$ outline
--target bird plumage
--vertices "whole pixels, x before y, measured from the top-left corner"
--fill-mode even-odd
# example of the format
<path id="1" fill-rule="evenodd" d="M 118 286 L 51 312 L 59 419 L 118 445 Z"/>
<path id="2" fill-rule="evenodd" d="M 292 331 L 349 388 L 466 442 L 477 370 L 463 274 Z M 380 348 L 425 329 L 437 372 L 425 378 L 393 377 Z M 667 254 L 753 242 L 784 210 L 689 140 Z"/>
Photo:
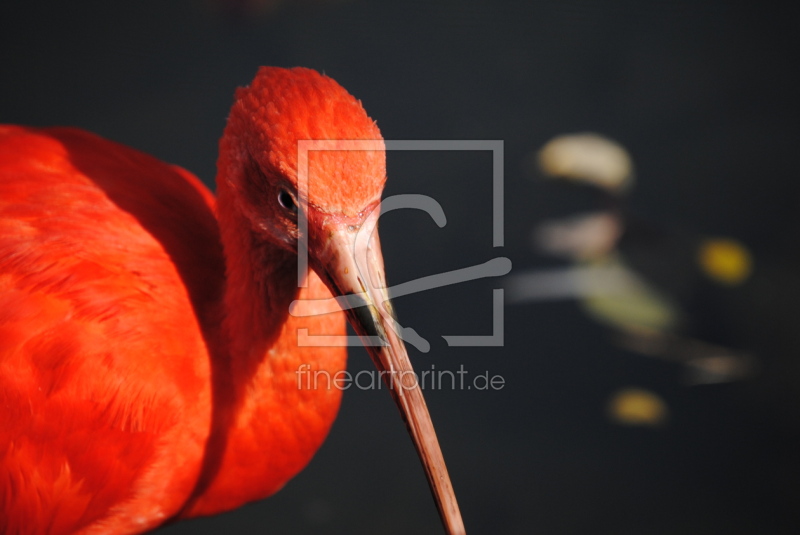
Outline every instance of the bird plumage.
<path id="1" fill-rule="evenodd" d="M 307 70 L 263 69 L 249 89 L 239 90 L 221 145 L 218 173 L 218 202 L 194 175 L 139 152 L 74 128 L 33 129 L 7 125 L 0 130 L 0 533 L 133 533 L 150 529 L 173 518 L 220 512 L 271 494 L 305 466 L 326 435 L 338 409 L 341 392 L 335 388 L 299 389 L 296 371 L 303 362 L 332 374 L 345 368 L 345 348 L 297 347 L 296 329 L 303 327 L 316 334 L 344 334 L 344 314 L 296 318 L 287 313 L 292 299 L 330 297 L 330 290 L 310 271 L 306 288 L 297 289 L 296 254 L 273 236 L 283 224 L 272 196 L 275 183 L 291 180 L 296 167 L 296 140 L 310 136 L 376 139 L 381 136 L 358 102 L 331 80 Z M 315 208 L 351 214 L 379 197 L 385 175 L 383 155 L 331 154 L 320 156 L 308 200 Z"/>

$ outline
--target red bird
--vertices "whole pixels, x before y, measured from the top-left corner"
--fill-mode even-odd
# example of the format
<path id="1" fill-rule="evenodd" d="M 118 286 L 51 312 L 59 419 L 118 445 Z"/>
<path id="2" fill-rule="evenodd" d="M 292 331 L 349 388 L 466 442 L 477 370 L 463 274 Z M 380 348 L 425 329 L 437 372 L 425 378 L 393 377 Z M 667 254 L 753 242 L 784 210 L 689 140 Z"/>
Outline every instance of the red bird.
<path id="1" fill-rule="evenodd" d="M 261 68 L 250 86 L 238 90 L 220 145 L 216 199 L 190 172 L 78 129 L 0 126 L 0 532 L 4 534 L 139 533 L 178 519 L 221 512 L 273 494 L 306 465 L 327 435 L 340 403 L 341 389 L 318 377 L 333 377 L 345 368 L 346 347 L 316 347 L 302 343 L 301 336 L 344 335 L 346 316 L 362 339 L 379 340 L 367 350 L 389 384 L 422 459 L 442 517 L 449 533 L 464 532 L 458 508 L 420 388 L 391 380 L 391 374 L 411 370 L 386 294 L 376 223 L 386 174 L 382 135 L 357 101 L 333 80 L 308 69 Z M 330 314 L 293 316 L 288 309 L 294 300 L 330 299 L 332 295 L 346 296 L 354 306 Z M 298 140 L 378 140 L 371 150 L 314 151 L 298 162 Z M 307 247 L 310 271 L 298 270 L 298 250 Z M 316 372 L 314 385 L 297 380 L 300 369 Z M 307 188 L 297 183 L 307 163 Z"/>

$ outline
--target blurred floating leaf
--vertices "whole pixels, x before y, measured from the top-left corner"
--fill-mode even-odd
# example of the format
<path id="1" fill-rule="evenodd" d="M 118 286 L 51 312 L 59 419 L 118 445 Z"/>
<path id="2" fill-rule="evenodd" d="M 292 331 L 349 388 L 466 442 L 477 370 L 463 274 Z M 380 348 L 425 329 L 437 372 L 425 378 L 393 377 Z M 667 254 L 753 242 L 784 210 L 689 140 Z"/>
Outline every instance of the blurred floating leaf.
<path id="1" fill-rule="evenodd" d="M 611 212 L 600 211 L 588 214 L 583 214 L 565 219 L 545 222 L 534 230 L 534 243 L 537 249 L 549 254 L 580 261 L 601 257 L 614 250 L 623 231 L 622 224 L 619 216 Z"/>
<path id="2" fill-rule="evenodd" d="M 506 278 L 506 286 L 511 302 L 537 302 L 561 299 L 578 299 L 587 314 L 595 320 L 612 328 L 617 344 L 639 354 L 683 365 L 685 369 L 684 381 L 689 385 L 714 384 L 740 380 L 752 376 L 758 369 L 758 361 L 750 354 L 675 333 L 681 320 L 679 309 L 667 298 L 643 280 L 614 254 L 603 258 L 565 268 L 521 272 Z"/>
<path id="3" fill-rule="evenodd" d="M 625 388 L 614 393 L 609 401 L 607 409 L 609 418 L 615 423 L 634 426 L 660 426 L 666 422 L 669 411 L 664 401 L 656 394 L 642 388 Z"/>
<path id="4" fill-rule="evenodd" d="M 706 239 L 700 246 L 698 252 L 698 261 L 703 272 L 714 281 L 728 285 L 738 285 L 745 281 L 749 276 L 752 270 L 752 258 L 746 247 L 736 240 L 726 238 Z"/>
<path id="5" fill-rule="evenodd" d="M 685 367 L 684 382 L 689 385 L 716 384 L 740 380 L 751 376 L 757 371 L 758 362 L 752 355 L 693 338 L 680 336 L 667 332 L 641 330 L 637 332 L 631 331 L 618 333 L 616 337 L 617 343 L 629 350 L 651 357 L 683 364 Z"/>
<path id="6" fill-rule="evenodd" d="M 756 367 L 756 360 L 747 354 L 737 355 L 728 353 L 722 354 L 712 354 L 687 361 L 685 382 L 690 385 L 711 384 L 718 384 L 743 379 L 754 374 Z"/>
<path id="7" fill-rule="evenodd" d="M 518 273 L 509 277 L 506 286 L 509 291 L 511 302 L 531 302 L 556 299 L 578 298 L 587 313 L 597 321 L 622 331 L 661 331 L 671 329 L 679 322 L 676 308 L 664 297 L 640 278 L 635 272 L 628 268 L 616 253 L 601 258 L 579 264 L 573 267 L 550 270 L 540 270 Z"/>
<path id="8" fill-rule="evenodd" d="M 697 240 L 693 237 L 689 243 L 671 241 L 669 232 L 656 231 L 644 222 L 626 215 L 624 193 L 633 183 L 633 161 L 623 146 L 598 134 L 582 133 L 555 137 L 539 151 L 537 162 L 543 174 L 599 188 L 606 204 L 606 209 L 545 222 L 533 230 L 533 242 L 538 251 L 573 261 L 567 268 L 519 272 L 509 277 L 507 285 L 511 302 L 528 302 L 561 299 L 577 299 L 587 315 L 612 329 L 617 342 L 625 348 L 643 355 L 683 365 L 685 382 L 690 385 L 713 384 L 739 380 L 752 376 L 757 369 L 757 360 L 748 353 L 707 342 L 684 334 L 692 331 L 692 311 L 679 307 L 699 277 L 697 264 L 704 275 L 721 284 L 737 285 L 748 279 L 752 270 L 752 257 L 744 245 L 730 238 L 705 239 L 695 251 Z M 643 397 L 631 397 L 629 407 L 648 407 Z M 624 259 L 630 260 L 644 275 L 630 267 Z M 675 242 L 682 246 L 676 255 Z"/>
<path id="9" fill-rule="evenodd" d="M 625 148 L 613 141 L 595 133 L 583 133 L 556 137 L 547 143 L 540 151 L 538 155 L 539 166 L 543 173 L 553 177 L 558 177 L 588 183 L 614 193 L 622 193 L 629 187 L 633 179 L 633 166 L 631 158 Z"/>
<path id="10" fill-rule="evenodd" d="M 668 299 L 641 279 L 636 273 L 629 269 L 617 255 L 610 255 L 590 263 L 593 269 L 580 271 L 585 280 L 582 287 L 593 289 L 583 296 L 581 303 L 588 314 L 600 322 L 623 331 L 662 331 L 674 329 L 679 321 L 677 309 Z M 615 268 L 624 278 L 624 284 L 619 286 L 615 292 L 611 293 L 603 291 L 606 281 L 596 275 Z"/>

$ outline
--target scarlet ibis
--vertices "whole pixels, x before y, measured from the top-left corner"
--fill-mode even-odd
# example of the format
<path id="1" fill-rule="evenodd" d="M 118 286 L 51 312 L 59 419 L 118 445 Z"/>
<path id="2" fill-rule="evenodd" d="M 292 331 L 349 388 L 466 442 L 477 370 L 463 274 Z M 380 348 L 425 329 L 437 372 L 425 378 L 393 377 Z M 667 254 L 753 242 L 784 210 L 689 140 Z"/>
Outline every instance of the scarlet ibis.
<path id="1" fill-rule="evenodd" d="M 190 172 L 76 128 L 0 127 L 0 532 L 6 534 L 139 533 L 175 520 L 225 511 L 273 494 L 306 465 L 328 433 L 340 404 L 341 390 L 329 379 L 345 369 L 346 347 L 303 343 L 299 336 L 344 336 L 347 318 L 362 338 L 400 410 L 421 458 L 448 533 L 464 532 L 458 507 L 421 391 L 414 381 L 392 381 L 392 375 L 412 369 L 388 300 L 376 223 L 386 174 L 382 136 L 360 103 L 332 79 L 309 69 L 261 68 L 250 86 L 238 89 L 220 144 L 216 199 Z M 314 151 L 307 154 L 307 187 L 299 188 L 298 140 L 376 140 L 372 149 Z M 294 300 L 328 299 L 345 295 L 354 305 L 330 314 L 293 316 L 288 309 Z M 307 248 L 310 270 L 298 270 L 300 248 Z M 314 370 L 315 382 L 298 381 L 298 370 Z"/>

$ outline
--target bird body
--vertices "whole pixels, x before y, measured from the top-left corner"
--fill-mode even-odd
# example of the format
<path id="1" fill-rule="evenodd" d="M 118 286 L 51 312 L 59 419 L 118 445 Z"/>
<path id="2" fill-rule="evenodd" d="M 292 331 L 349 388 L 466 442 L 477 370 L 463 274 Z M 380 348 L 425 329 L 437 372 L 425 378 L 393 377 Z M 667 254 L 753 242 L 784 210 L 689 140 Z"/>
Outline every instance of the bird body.
<path id="1" fill-rule="evenodd" d="M 307 347 L 298 343 L 298 329 L 321 335 L 344 335 L 346 315 L 341 312 L 296 318 L 288 312 L 292 300 L 331 298 L 331 288 L 346 293 L 361 291 L 346 266 L 340 274 L 338 249 L 329 243 L 341 228 L 356 228 L 365 222 L 365 210 L 377 207 L 385 176 L 383 151 L 316 154 L 310 167 L 308 192 L 297 189 L 297 139 L 382 139 L 360 104 L 334 81 L 311 70 L 263 68 L 249 88 L 239 89 L 220 147 L 216 198 L 190 172 L 78 129 L 0 126 L 0 534 L 139 533 L 176 519 L 225 511 L 274 493 L 307 464 L 327 434 L 339 407 L 341 391 L 329 383 L 301 389 L 296 371 L 303 365 L 330 376 L 345 368 L 346 347 Z M 298 241 L 309 244 L 312 269 L 298 285 Z M 309 218 L 307 237 L 297 227 L 298 209 Z M 382 305 L 377 303 L 371 321 L 384 322 Z M 379 347 L 372 358 L 382 362 L 390 357 Z M 356 325 L 359 335 L 375 329 Z"/>
<path id="2" fill-rule="evenodd" d="M 197 483 L 213 419 L 228 423 L 225 474 L 191 511 L 212 514 L 273 493 L 308 462 L 330 428 L 339 404 L 340 390 L 280 388 L 297 382 L 296 369 L 304 360 L 333 373 L 345 367 L 344 348 L 315 348 L 312 356 L 279 337 L 269 349 L 274 356 L 240 384 L 219 380 L 221 391 L 213 391 L 212 374 L 232 376 L 223 325 L 224 266 L 213 197 L 193 175 L 130 149 L 74 129 L 33 130 L 6 126 L 1 132 L 0 235 L 0 367 L 0 404 L 11 409 L 0 414 L 0 455 L 7 480 L 0 482 L 0 504 L 18 518 L 5 517 L 7 533 L 28 533 L 29 521 L 56 510 L 49 533 L 66 532 L 106 516 L 109 505 L 124 504 L 137 512 L 131 517 L 103 521 L 103 528 L 144 529 L 177 513 Z M 344 333 L 344 315 L 294 318 L 287 313 L 293 293 L 286 292 L 285 306 L 273 315 L 324 324 L 312 328 Z M 313 281 L 302 291 L 317 298 L 331 295 L 313 272 Z M 246 397 L 244 390 L 257 387 L 261 398 Z M 296 271 L 289 270 L 285 286 L 291 290 Z M 278 409 L 288 403 L 299 409 L 289 414 Z M 256 472 L 264 477 L 243 477 Z"/>

